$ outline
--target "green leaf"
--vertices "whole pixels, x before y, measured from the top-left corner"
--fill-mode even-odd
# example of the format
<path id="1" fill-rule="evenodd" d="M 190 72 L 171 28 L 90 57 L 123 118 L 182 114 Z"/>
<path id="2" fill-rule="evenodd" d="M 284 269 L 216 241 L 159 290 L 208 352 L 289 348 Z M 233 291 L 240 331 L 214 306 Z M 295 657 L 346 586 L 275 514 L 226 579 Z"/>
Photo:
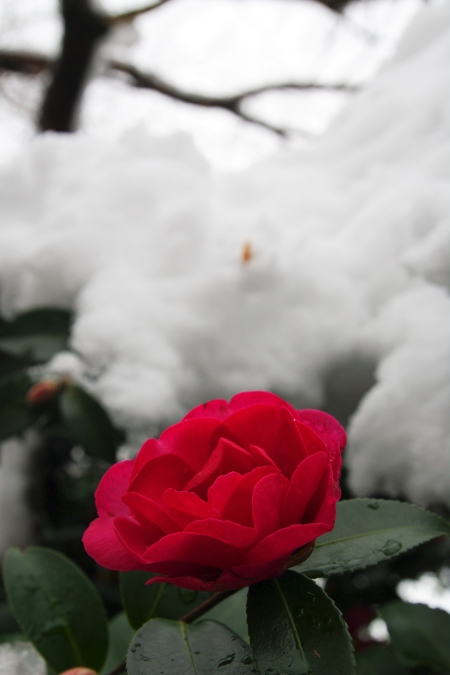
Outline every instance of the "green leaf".
<path id="1" fill-rule="evenodd" d="M 7 602 L 0 602 L 0 634 L 10 634 L 19 633 L 20 629 L 15 619 Z"/>
<path id="2" fill-rule="evenodd" d="M 137 630 L 145 623 L 152 618 L 159 617 L 170 619 L 179 619 L 210 597 L 211 593 L 191 591 L 179 588 L 170 584 L 160 583 L 145 586 L 146 581 L 155 575 L 146 572 L 136 571 L 120 573 L 120 586 L 123 605 L 131 626 Z"/>
<path id="3" fill-rule="evenodd" d="M 56 353 L 66 349 L 69 335 L 72 318 L 70 313 L 65 310 L 50 308 L 29 311 L 20 315 L 13 320 L 2 324 L 0 331 L 0 350 L 18 356 L 27 356 L 35 362 L 46 362 Z"/>
<path id="4" fill-rule="evenodd" d="M 118 434 L 105 410 L 92 396 L 76 385 L 68 385 L 62 392 L 59 398 L 59 408 L 62 419 L 75 443 L 81 445 L 87 454 L 107 461 L 111 463 L 115 463 L 115 454 L 118 444 Z"/>
<path id="5" fill-rule="evenodd" d="M 15 435 L 22 433 L 25 429 L 33 424 L 36 418 L 34 413 L 24 400 L 27 392 L 32 385 L 31 379 L 24 372 L 19 374 L 3 380 L 0 383 L 0 441 Z"/>
<path id="6" fill-rule="evenodd" d="M 246 641 L 248 642 L 249 638 L 246 617 L 246 605 L 248 588 L 244 588 L 222 601 L 203 615 L 202 619 L 211 619 L 219 622 L 225 624 Z"/>
<path id="7" fill-rule="evenodd" d="M 22 631 L 57 673 L 76 666 L 84 666 L 99 670 L 104 662 L 108 645 L 107 621 L 105 611 L 97 591 L 83 572 L 66 557 L 52 550 L 39 547 L 29 547 L 23 553 L 16 549 L 9 549 L 5 557 L 3 570 L 5 586 L 10 606 Z"/>
<path id="8" fill-rule="evenodd" d="M 258 672 L 264 675 L 268 673 L 285 673 L 291 675 L 352 675 L 355 671 L 355 665 L 352 642 L 345 623 L 340 613 L 332 601 L 314 581 L 292 571 L 287 571 L 279 578 L 255 584 L 248 589 L 247 616 L 249 635 Z"/>
<path id="9" fill-rule="evenodd" d="M 253 675 L 254 671 L 250 646 L 224 625 L 211 621 L 203 621 L 190 625 L 181 622 L 158 618 L 148 622 L 137 632 L 129 648 L 127 659 L 127 669 L 128 675 L 199 675 Z"/>
<path id="10" fill-rule="evenodd" d="M 99 675 L 107 675 L 121 663 L 125 660 L 128 648 L 134 634 L 134 632 L 129 624 L 125 613 L 121 612 L 114 617 L 109 623 L 108 627 L 109 637 L 109 647 L 107 657 L 104 665 Z"/>
<path id="11" fill-rule="evenodd" d="M 328 576 L 356 570 L 384 561 L 441 535 L 450 535 L 450 525 L 434 514 L 415 505 L 392 500 L 372 499 L 354 499 L 338 502 L 336 524 L 333 530 L 318 539 L 313 554 L 303 563 L 294 568 L 310 577 Z"/>
<path id="12" fill-rule="evenodd" d="M 444 675 L 450 675 L 450 614 L 441 609 L 434 609 L 422 604 L 410 604 L 399 601 L 395 601 L 384 606 L 379 610 L 381 618 L 386 622 L 393 646 L 404 661 L 411 666 L 418 665 L 428 666 L 436 669 Z"/>
<path id="13" fill-rule="evenodd" d="M 375 645 L 357 654 L 356 658 L 357 666 L 357 675 L 408 675 L 409 669 L 401 663 L 390 647 L 383 645 Z"/>
<path id="14" fill-rule="evenodd" d="M 21 357 L 16 357 L 10 354 L 0 351 L 0 381 L 5 378 L 19 372 L 30 365 L 29 360 Z"/>

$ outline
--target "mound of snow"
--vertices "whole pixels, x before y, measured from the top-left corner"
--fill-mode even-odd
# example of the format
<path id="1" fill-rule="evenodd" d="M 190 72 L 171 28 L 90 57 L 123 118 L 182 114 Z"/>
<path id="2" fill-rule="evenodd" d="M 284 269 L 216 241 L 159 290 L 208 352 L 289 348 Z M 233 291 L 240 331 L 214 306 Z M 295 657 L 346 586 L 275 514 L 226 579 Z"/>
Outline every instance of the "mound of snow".
<path id="1" fill-rule="evenodd" d="M 8 316 L 33 306 L 52 305 L 71 307 L 77 312 L 71 343 L 78 356 L 60 354 L 50 366 L 57 371 L 69 370 L 95 392 L 136 442 L 154 428 L 175 420 L 190 407 L 210 397 L 228 397 L 242 389 L 272 389 L 299 406 L 326 406 L 331 374 L 347 363 L 349 368 L 331 384 L 336 398 L 349 401 L 364 378 L 355 363 L 377 363 L 376 381 L 351 418 L 348 456 L 351 484 L 357 493 L 385 492 L 404 495 L 424 503 L 440 499 L 450 504 L 448 412 L 450 402 L 449 195 L 450 103 L 447 66 L 450 50 L 448 5 L 423 10 L 402 43 L 400 54 L 343 112 L 323 138 L 308 150 L 286 151 L 239 175 L 213 174 L 185 135 L 156 140 L 136 129 L 113 144 L 77 135 L 69 138 L 45 135 L 3 172 L 1 184 L 0 275 L 0 311 Z M 422 21 L 428 33 L 420 39 Z"/>

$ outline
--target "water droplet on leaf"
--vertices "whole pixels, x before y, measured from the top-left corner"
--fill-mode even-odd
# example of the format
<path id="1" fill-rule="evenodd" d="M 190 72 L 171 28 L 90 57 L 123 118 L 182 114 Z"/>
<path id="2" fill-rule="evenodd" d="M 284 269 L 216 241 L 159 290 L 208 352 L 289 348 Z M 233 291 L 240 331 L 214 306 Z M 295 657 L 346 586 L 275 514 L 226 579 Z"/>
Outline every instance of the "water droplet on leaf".
<path id="1" fill-rule="evenodd" d="M 217 663 L 217 667 L 220 667 L 225 666 L 230 664 L 234 661 L 235 655 L 235 653 L 228 655 Z"/>
<path id="2" fill-rule="evenodd" d="M 246 656 L 242 657 L 241 661 L 244 665 L 248 665 L 252 663 L 252 659 L 251 655 L 244 655 Z"/>
<path id="3" fill-rule="evenodd" d="M 368 508 L 375 510 L 377 510 L 379 507 L 380 506 L 378 501 L 374 500 L 372 500 L 367 504 Z"/>
<path id="4" fill-rule="evenodd" d="M 389 538 L 381 549 L 382 553 L 387 556 L 391 556 L 399 552 L 402 548 L 402 543 L 396 540 L 390 539 Z"/>

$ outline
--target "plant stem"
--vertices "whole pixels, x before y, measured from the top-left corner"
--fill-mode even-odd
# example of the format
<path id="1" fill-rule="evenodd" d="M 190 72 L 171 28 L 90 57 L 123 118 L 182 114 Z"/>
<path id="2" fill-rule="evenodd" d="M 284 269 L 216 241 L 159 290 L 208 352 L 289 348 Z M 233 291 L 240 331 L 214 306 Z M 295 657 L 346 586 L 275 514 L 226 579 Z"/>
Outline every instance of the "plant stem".
<path id="1" fill-rule="evenodd" d="M 195 608 L 181 618 L 180 621 L 183 621 L 185 623 L 191 623 L 208 611 L 224 600 L 232 595 L 238 591 L 234 590 L 229 590 L 231 591 L 226 591 L 214 593 L 213 595 Z"/>
<path id="2" fill-rule="evenodd" d="M 179 619 L 181 621 L 188 624 L 193 622 L 208 611 L 227 598 L 236 593 L 238 589 L 227 591 L 214 593 L 214 594 L 202 603 Z M 122 673 L 126 672 L 126 662 L 124 661 L 107 674 L 109 675 L 119 675 Z"/>

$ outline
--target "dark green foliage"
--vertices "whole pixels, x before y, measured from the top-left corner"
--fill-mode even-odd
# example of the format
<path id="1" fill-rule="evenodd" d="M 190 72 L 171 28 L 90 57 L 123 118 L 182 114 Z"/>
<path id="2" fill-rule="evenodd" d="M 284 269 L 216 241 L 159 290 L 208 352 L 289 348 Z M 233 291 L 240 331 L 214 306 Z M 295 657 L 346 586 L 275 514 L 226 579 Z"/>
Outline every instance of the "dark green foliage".
<path id="1" fill-rule="evenodd" d="M 108 675 L 110 671 L 115 668 L 125 660 L 129 644 L 133 637 L 134 633 L 128 622 L 125 612 L 120 612 L 110 621 L 108 626 L 109 638 L 109 646 L 106 661 L 99 675 Z"/>
<path id="2" fill-rule="evenodd" d="M 57 673 L 74 666 L 86 666 L 97 670 L 101 668 L 105 659 L 108 645 L 108 636 L 106 616 L 102 603 L 94 587 L 85 575 L 67 558 L 52 550 L 31 546 L 22 553 L 16 549 L 10 549 L 5 556 L 3 572 L 9 604 L 22 631 Z"/>
<path id="3" fill-rule="evenodd" d="M 212 621 L 201 621 L 192 625 L 188 625 L 182 622 L 163 619 L 153 619 L 144 625 L 136 634 L 130 645 L 127 658 L 127 675 L 201 675 L 250 675 L 255 673 L 252 662 L 251 649 L 240 637 L 222 624 Z"/>
<path id="4" fill-rule="evenodd" d="M 120 573 L 120 582 L 121 594 L 124 608 L 131 626 L 137 630 L 145 623 L 155 617 L 171 619 L 179 619 L 210 597 L 211 593 L 191 591 L 183 589 L 164 583 L 145 585 L 146 581 L 155 575 L 140 571 Z"/>
<path id="5" fill-rule="evenodd" d="M 277 579 L 263 582 L 251 586 L 248 593 L 247 608 L 247 616 L 250 640 L 258 672 L 264 675 L 277 672 L 292 675 L 351 675 L 356 671 L 352 643 L 341 614 L 330 599 L 315 582 L 296 572 L 288 571 Z"/>
<path id="6" fill-rule="evenodd" d="M 59 409 L 62 421 L 66 426 L 69 434 L 76 444 L 80 444 L 89 455 L 114 463 L 115 459 L 115 453 L 119 443 L 120 437 L 103 408 L 91 395 L 76 385 L 68 385 L 62 392 L 59 398 Z"/>
<path id="7" fill-rule="evenodd" d="M 19 435 L 36 421 L 36 414 L 25 401 L 25 397 L 27 392 L 33 383 L 25 372 L 20 372 L 6 378 L 0 379 L 0 441 L 4 440 L 12 436 Z"/>
<path id="8" fill-rule="evenodd" d="M 248 632 L 248 628 L 246 620 L 246 606 L 248 589 L 244 588 L 227 598 L 203 615 L 203 619 L 211 619 L 217 621 L 226 625 L 246 641 L 249 641 Z"/>
<path id="9" fill-rule="evenodd" d="M 422 604 L 412 604 L 399 601 L 395 601 L 380 608 L 380 614 L 387 625 L 393 647 L 401 659 L 410 666 L 428 666 L 445 675 L 450 675 L 450 614 L 440 609 L 434 609 Z"/>
<path id="10" fill-rule="evenodd" d="M 407 667 L 401 663 L 390 647 L 386 645 L 375 645 L 359 653 L 356 658 L 357 662 L 357 675 L 408 675 L 409 671 Z"/>
<path id="11" fill-rule="evenodd" d="M 72 318 L 70 313 L 64 310 L 52 308 L 45 308 L 25 312 L 13 320 L 2 324 L 0 328 L 0 350 L 14 356 L 26 357 L 31 363 L 43 363 L 49 360 L 54 354 L 67 348 Z"/>
<path id="12" fill-rule="evenodd" d="M 335 528 L 318 539 L 314 552 L 305 562 L 296 567 L 297 571 L 312 577 L 328 576 L 364 568 L 389 559 L 425 542 L 444 534 L 450 534 L 450 525 L 434 514 L 415 505 L 392 500 L 372 499 L 353 499 L 337 503 L 337 516 Z"/>

